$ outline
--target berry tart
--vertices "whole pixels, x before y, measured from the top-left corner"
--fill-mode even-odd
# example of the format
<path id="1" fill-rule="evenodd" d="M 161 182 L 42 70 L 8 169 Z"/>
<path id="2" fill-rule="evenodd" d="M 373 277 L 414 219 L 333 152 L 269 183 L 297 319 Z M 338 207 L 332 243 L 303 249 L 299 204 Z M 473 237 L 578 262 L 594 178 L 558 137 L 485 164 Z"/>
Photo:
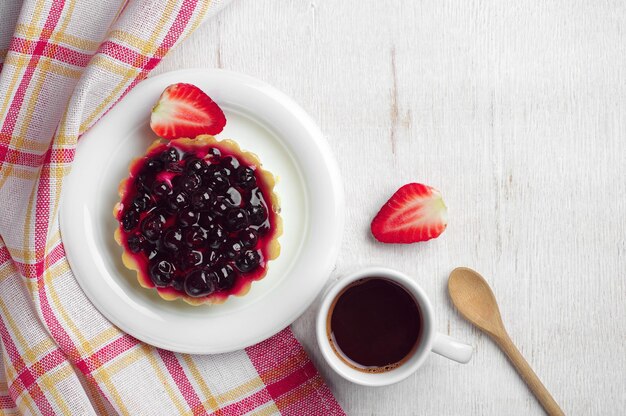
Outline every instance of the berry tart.
<path id="1" fill-rule="evenodd" d="M 241 150 L 235 141 L 218 139 L 205 133 L 192 139 L 182 138 L 165 142 L 159 139 L 149 147 L 145 155 L 131 162 L 129 177 L 121 182 L 119 188 L 120 202 L 114 207 L 114 215 L 120 224 L 115 233 L 116 242 L 123 248 L 122 260 L 125 266 L 136 272 L 139 283 L 145 288 L 155 288 L 162 299 L 173 300 L 180 298 L 192 305 L 222 303 L 231 295 L 241 296 L 248 292 L 253 281 L 261 280 L 267 274 L 268 262 L 279 256 L 280 246 L 277 240 L 282 231 L 278 200 L 274 192 L 275 176 L 262 168 L 259 159 L 252 153 Z"/>

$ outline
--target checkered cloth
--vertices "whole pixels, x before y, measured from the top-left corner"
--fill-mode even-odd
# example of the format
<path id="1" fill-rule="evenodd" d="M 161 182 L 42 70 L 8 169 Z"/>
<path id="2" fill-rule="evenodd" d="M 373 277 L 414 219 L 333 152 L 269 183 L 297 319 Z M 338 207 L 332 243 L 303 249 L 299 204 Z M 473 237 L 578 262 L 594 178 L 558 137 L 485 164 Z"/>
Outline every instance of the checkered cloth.
<path id="1" fill-rule="evenodd" d="M 118 330 L 98 313 L 82 293 L 67 263 L 60 238 L 57 214 L 62 181 L 69 171 L 78 138 L 157 65 L 164 55 L 223 5 L 220 0 L 0 0 L 0 269 L 0 413 L 85 415 L 90 414 L 160 415 L 189 414 L 248 414 L 339 415 L 343 413 L 289 328 L 272 338 L 243 351 L 211 356 L 182 355 L 151 347 Z"/>

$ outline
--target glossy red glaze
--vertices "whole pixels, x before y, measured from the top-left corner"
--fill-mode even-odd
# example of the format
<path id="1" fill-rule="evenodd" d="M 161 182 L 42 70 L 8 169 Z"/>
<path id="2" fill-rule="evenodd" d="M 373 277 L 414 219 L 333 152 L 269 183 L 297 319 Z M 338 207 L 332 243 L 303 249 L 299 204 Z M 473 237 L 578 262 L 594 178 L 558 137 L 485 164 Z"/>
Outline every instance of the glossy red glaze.
<path id="1" fill-rule="evenodd" d="M 166 258 L 177 268 L 170 286 L 160 286 L 156 288 L 166 300 L 182 297 L 191 303 L 221 303 L 231 295 L 246 294 L 251 282 L 263 278 L 267 270 L 268 262 L 277 256 L 278 245 L 276 239 L 281 231 L 280 218 L 276 212 L 273 180 L 268 180 L 271 176 L 262 170 L 255 156 L 246 152 L 241 152 L 232 141 L 219 142 L 210 136 L 204 136 L 212 138 L 209 142 L 199 145 L 200 141 L 180 140 L 152 145 L 145 156 L 136 160 L 131 164 L 129 178 L 119 186 L 121 199 L 115 214 L 119 222 L 118 239 L 125 252 L 125 265 L 130 260 L 137 272 L 140 283 L 145 287 L 156 287 L 150 272 L 153 263 L 148 257 L 151 250 L 159 253 L 155 258 Z M 225 242 L 218 248 L 210 248 L 208 239 L 195 249 L 203 254 L 202 264 L 198 266 L 185 266 L 177 254 L 163 245 L 163 236 L 168 229 L 181 228 L 180 209 L 166 212 L 166 197 L 159 198 L 152 192 L 139 189 L 142 174 L 155 179 L 149 179 L 143 182 L 162 181 L 173 187 L 173 193 L 184 190 L 181 181 L 187 169 L 187 164 L 195 158 L 202 160 L 205 167 L 200 186 L 195 192 L 209 191 L 212 195 L 211 206 L 228 199 L 228 191 L 241 195 L 241 202 L 236 205 L 236 198 L 230 199 L 230 209 L 242 209 L 249 214 L 252 207 L 251 202 L 264 207 L 267 219 L 258 226 L 247 223 L 244 230 L 230 231 L 226 221 L 226 215 L 221 216 L 217 214 L 214 206 L 192 209 L 214 219 L 209 224 L 224 228 Z M 194 269 L 203 268 L 208 273 L 217 272 L 226 265 L 232 267 L 235 277 L 231 287 L 220 288 L 206 295 L 193 297 L 184 290 L 184 280 Z M 250 271 L 242 271 L 236 259 L 228 258 L 228 247 L 237 242 L 245 230 L 258 231 L 258 239 L 254 245 L 243 249 L 241 253 L 247 250 L 256 251 L 260 256 L 259 264 Z M 223 168 L 229 155 L 237 160 L 241 170 L 244 166 L 253 170 L 256 186 L 252 187 L 239 183 L 234 169 L 230 168 L 230 175 L 221 175 L 229 178 L 230 188 L 219 192 L 208 183 L 214 172 Z M 140 251 L 133 253 L 128 238 L 142 233 L 142 225 L 146 217 L 156 212 L 164 214 L 165 220 L 161 236 L 157 241 L 142 243 Z M 146 192 L 153 206 L 138 214 L 139 220 L 132 228 L 127 229 L 122 225 L 124 216 L 130 210 L 140 211 L 133 202 L 137 196 Z M 179 157 L 177 162 L 163 162 L 161 155 L 172 148 L 177 150 Z M 207 260 L 212 250 L 219 256 L 217 260 Z M 149 163 L 158 165 L 150 173 Z M 216 148 L 221 156 L 211 155 Z M 186 249 L 182 242 L 178 253 Z M 196 221 L 196 226 L 206 231 L 208 227 L 201 227 Z M 190 199 L 192 194 L 185 192 Z M 159 167 L 158 159 L 163 166 Z"/>

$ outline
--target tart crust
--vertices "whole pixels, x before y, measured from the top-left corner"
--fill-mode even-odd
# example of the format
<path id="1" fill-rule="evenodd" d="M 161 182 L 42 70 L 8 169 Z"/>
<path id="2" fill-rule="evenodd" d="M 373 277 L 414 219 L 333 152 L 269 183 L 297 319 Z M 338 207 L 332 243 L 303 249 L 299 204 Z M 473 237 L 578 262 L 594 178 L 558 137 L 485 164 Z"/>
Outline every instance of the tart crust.
<path id="1" fill-rule="evenodd" d="M 205 149 L 209 147 L 217 147 L 235 155 L 242 162 L 250 166 L 254 166 L 264 186 L 263 188 L 269 191 L 269 199 L 268 204 L 271 234 L 266 244 L 266 263 L 277 258 L 281 249 L 278 240 L 283 231 L 283 224 L 280 215 L 280 201 L 274 189 L 278 179 L 270 172 L 263 169 L 260 160 L 254 153 L 242 150 L 236 141 L 230 139 L 218 140 L 213 135 L 200 135 L 195 138 L 181 138 L 173 141 L 173 146 L 178 148 L 199 149 Z M 192 306 L 218 304 L 225 302 L 231 295 L 240 296 L 246 295 L 249 291 L 253 282 L 263 279 L 266 275 L 270 264 L 265 265 L 263 271 L 252 279 L 246 278 L 243 286 L 236 292 L 225 296 L 218 291 L 203 297 L 191 297 L 183 291 L 177 291 L 170 287 L 156 287 L 152 282 L 148 274 L 128 251 L 122 241 L 122 231 L 119 220 L 124 207 L 122 203 L 129 187 L 132 183 L 132 176 L 130 175 L 121 181 L 118 188 L 120 200 L 114 207 L 113 214 L 118 222 L 118 226 L 114 234 L 115 241 L 123 248 L 122 261 L 125 267 L 135 272 L 138 281 L 141 286 L 148 289 L 155 288 L 162 299 L 169 301 L 173 301 L 180 298 Z M 134 159 L 131 163 L 131 167 L 140 162 L 145 156 L 157 148 L 169 143 L 158 138 L 147 149 L 145 155 Z"/>

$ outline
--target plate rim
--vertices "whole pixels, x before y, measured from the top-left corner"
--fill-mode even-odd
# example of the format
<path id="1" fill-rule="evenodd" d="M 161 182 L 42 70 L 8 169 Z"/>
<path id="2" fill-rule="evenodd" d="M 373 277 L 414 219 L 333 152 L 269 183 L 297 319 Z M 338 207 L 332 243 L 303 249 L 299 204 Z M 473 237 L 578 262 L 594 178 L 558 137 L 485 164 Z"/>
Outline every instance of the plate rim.
<path id="1" fill-rule="evenodd" d="M 303 108 L 283 92 L 263 81 L 246 74 L 222 69 L 191 68 L 166 72 L 146 79 L 130 92 L 144 88 L 150 88 L 146 84 L 155 83 L 170 78 L 179 78 L 178 82 L 185 82 L 184 79 L 194 75 L 205 76 L 218 76 L 229 77 L 241 83 L 250 83 L 264 93 L 265 97 L 293 115 L 293 121 L 297 121 L 301 128 L 307 131 L 310 137 L 314 141 L 331 179 L 332 193 L 334 197 L 333 218 L 337 231 L 328 245 L 330 249 L 325 254 L 328 261 L 322 272 L 325 277 L 316 290 L 312 290 L 300 303 L 274 325 L 270 325 L 263 335 L 252 337 L 247 341 L 234 342 L 222 348 L 205 348 L 170 342 L 152 336 L 148 333 L 138 333 L 109 312 L 99 299 L 78 275 L 75 260 L 71 248 L 66 245 L 66 257 L 77 283 L 88 299 L 103 317 L 126 333 L 148 344 L 175 352 L 197 354 L 215 354 L 240 350 L 269 338 L 291 324 L 309 308 L 326 284 L 335 265 L 341 247 L 345 222 L 345 200 L 340 170 L 329 143 L 317 124 Z M 66 243 L 62 235 L 71 233 L 63 220 L 68 192 L 62 192 L 58 215 L 62 242 Z M 102 117 L 101 122 L 114 112 L 126 97 L 124 97 L 109 113 Z M 67 185 L 71 179 L 73 168 L 65 179 Z M 271 125 L 267 125 L 272 134 L 276 134 Z M 301 161 L 297 159 L 293 162 L 300 166 Z M 257 116 L 256 121 L 261 122 L 263 117 Z M 63 191 L 67 190 L 69 186 L 63 186 Z M 283 136 L 277 135 L 280 139 L 285 140 Z M 91 129 L 84 134 L 90 135 Z M 300 251 L 298 258 L 304 254 Z M 254 113 L 248 115 L 254 117 Z"/>

